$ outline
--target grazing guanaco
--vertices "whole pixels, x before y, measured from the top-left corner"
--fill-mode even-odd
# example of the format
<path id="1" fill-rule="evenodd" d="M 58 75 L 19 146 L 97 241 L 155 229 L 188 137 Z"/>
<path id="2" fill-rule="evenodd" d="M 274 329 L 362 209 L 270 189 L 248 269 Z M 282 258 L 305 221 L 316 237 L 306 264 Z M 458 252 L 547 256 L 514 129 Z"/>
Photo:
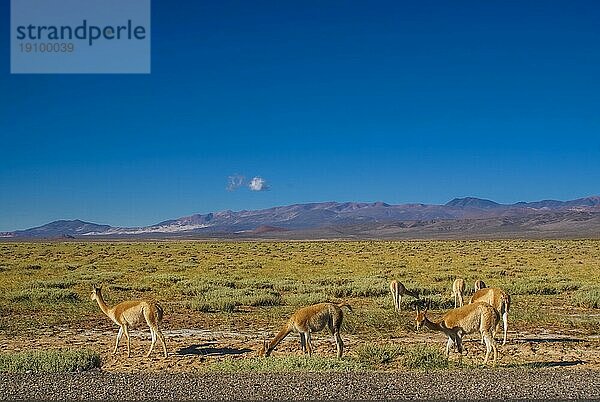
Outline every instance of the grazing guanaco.
<path id="1" fill-rule="evenodd" d="M 448 338 L 446 349 L 446 355 L 449 355 L 451 346 L 456 345 L 458 352 L 462 354 L 463 350 L 462 343 L 462 338 L 464 335 L 476 332 L 480 332 L 484 340 L 486 347 L 486 355 L 483 363 L 486 364 L 489 358 L 490 352 L 494 351 L 493 363 L 495 366 L 497 359 L 497 347 L 492 332 L 499 320 L 498 314 L 492 306 L 484 302 L 477 302 L 447 311 L 438 322 L 431 321 L 426 317 L 427 309 L 420 311 L 417 306 L 416 325 L 417 331 L 422 325 L 432 330 L 443 332 Z"/>
<path id="2" fill-rule="evenodd" d="M 457 278 L 453 283 L 452 288 L 452 292 L 454 297 L 455 307 L 455 308 L 463 306 L 464 302 L 463 298 L 463 294 L 465 290 L 465 283 L 463 279 L 459 278 Z"/>
<path id="3" fill-rule="evenodd" d="M 346 307 L 352 312 L 351 306 L 346 303 L 335 304 L 333 303 L 320 303 L 314 305 L 302 308 L 293 313 L 287 322 L 271 342 L 264 340 L 262 348 L 259 352 L 259 356 L 269 356 L 278 344 L 288 335 L 292 332 L 299 333 L 303 352 L 312 355 L 311 333 L 320 331 L 327 327 L 333 336 L 336 343 L 338 359 L 342 357 L 344 345 L 340 335 L 340 328 L 342 324 L 343 316 L 342 308 Z"/>
<path id="4" fill-rule="evenodd" d="M 476 292 L 479 290 L 487 287 L 483 280 L 476 280 L 474 284 L 474 292 Z"/>
<path id="5" fill-rule="evenodd" d="M 409 295 L 419 300 L 419 296 L 418 294 L 407 289 L 400 281 L 392 280 L 390 284 L 390 291 L 393 299 L 395 311 L 400 311 L 401 307 L 402 295 Z"/>
<path id="6" fill-rule="evenodd" d="M 480 302 L 487 302 L 493 307 L 502 318 L 503 326 L 503 345 L 505 345 L 507 339 L 508 317 L 511 301 L 510 295 L 500 288 L 483 288 L 474 293 L 471 299 L 471 303 Z"/>
<path id="7" fill-rule="evenodd" d="M 116 354 L 121 336 L 125 334 L 127 345 L 127 356 L 130 357 L 130 344 L 129 329 L 134 328 L 145 321 L 150 329 L 152 340 L 151 346 L 145 357 L 149 357 L 155 345 L 157 337 L 161 340 L 165 359 L 167 356 L 167 351 L 164 337 L 160 329 L 160 325 L 163 317 L 163 309 L 159 304 L 140 300 L 124 301 L 111 308 L 108 307 L 103 298 L 100 287 L 94 287 L 91 295 L 91 299 L 96 300 L 103 313 L 119 326 L 117 337 L 113 354 Z"/>

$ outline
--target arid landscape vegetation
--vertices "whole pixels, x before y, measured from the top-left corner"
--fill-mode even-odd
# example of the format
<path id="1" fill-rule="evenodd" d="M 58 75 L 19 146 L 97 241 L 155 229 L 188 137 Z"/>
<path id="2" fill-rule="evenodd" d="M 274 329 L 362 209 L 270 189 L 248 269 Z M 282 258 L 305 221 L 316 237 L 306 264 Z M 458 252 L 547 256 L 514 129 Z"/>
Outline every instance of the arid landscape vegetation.
<path id="1" fill-rule="evenodd" d="M 64 359 L 65 350 L 82 354 L 74 359 L 89 361 L 107 372 L 169 371 L 174 372 L 400 371 L 480 367 L 485 351 L 478 334 L 467 336 L 462 358 L 455 352 L 445 359 L 445 335 L 425 329 L 415 331 L 415 298 L 403 296 L 400 312 L 396 312 L 389 289 L 390 281 L 397 280 L 431 304 L 429 316 L 435 319 L 455 305 L 451 285 L 456 278 L 463 278 L 466 284 L 465 301 L 470 299 L 475 281 L 480 278 L 490 287 L 500 287 L 512 296 L 507 345 L 502 345 L 501 332 L 497 334 L 499 357 L 497 369 L 520 367 L 549 367 L 600 368 L 600 240 L 497 240 L 493 241 L 341 241 L 232 242 L 206 241 L 112 242 L 7 242 L 0 245 L 0 370 L 18 372 L 19 360 L 34 359 L 29 352 L 57 354 L 43 357 L 50 361 Z M 298 334 L 290 334 L 267 359 L 256 356 L 265 338 L 270 340 L 296 309 L 324 301 L 350 303 L 354 312 L 345 312 L 341 335 L 346 347 L 343 359 L 337 359 L 334 338 L 325 331 L 313 334 L 314 354 L 311 359 L 302 355 Z M 150 346 L 150 332 L 145 325 L 131 332 L 132 357 L 127 359 L 124 338 L 116 355 L 111 355 L 118 329 L 89 297 L 94 285 L 103 285 L 103 294 L 109 306 L 131 299 L 156 300 L 164 309 L 163 329 L 169 354 L 166 360 L 158 343 L 150 358 L 144 358 Z"/>

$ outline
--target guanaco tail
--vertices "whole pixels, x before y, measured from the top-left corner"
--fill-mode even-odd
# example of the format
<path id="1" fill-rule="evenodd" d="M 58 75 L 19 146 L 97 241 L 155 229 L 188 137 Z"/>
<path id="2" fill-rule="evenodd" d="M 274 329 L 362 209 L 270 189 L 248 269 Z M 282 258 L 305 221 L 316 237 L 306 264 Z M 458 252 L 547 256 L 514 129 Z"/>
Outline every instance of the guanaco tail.
<path id="1" fill-rule="evenodd" d="M 116 354 L 121 336 L 125 334 L 127 345 L 127 356 L 130 357 L 130 343 L 129 330 L 136 327 L 145 321 L 150 329 L 152 340 L 151 345 L 146 357 L 150 356 L 158 337 L 161 341 L 165 359 L 167 356 L 167 351 L 164 337 L 160 329 L 160 325 L 163 317 L 163 310 L 161 306 L 156 303 L 138 300 L 122 302 L 111 308 L 108 307 L 103 298 L 101 291 L 101 287 L 94 287 L 91 296 L 91 300 L 96 300 L 103 313 L 119 326 L 119 330 L 117 336 L 113 354 Z"/>
<path id="2" fill-rule="evenodd" d="M 477 302 L 447 311 L 438 322 L 430 321 L 426 315 L 427 309 L 420 311 L 417 306 L 416 325 L 417 330 L 422 326 L 426 327 L 432 330 L 443 332 L 448 338 L 446 349 L 446 355 L 449 355 L 451 346 L 455 344 L 459 353 L 463 353 L 462 338 L 464 335 L 476 332 L 480 332 L 484 340 L 486 347 L 486 355 L 483 363 L 486 364 L 492 351 L 494 352 L 493 363 L 495 366 L 497 359 L 497 347 L 492 332 L 499 320 L 498 314 L 492 306 L 484 302 Z"/>
<path id="3" fill-rule="evenodd" d="M 465 290 L 465 283 L 463 279 L 459 278 L 457 278 L 453 283 L 452 288 L 452 292 L 454 297 L 455 307 L 456 308 L 458 307 L 462 307 L 464 303 L 463 294 Z"/>
<path id="4" fill-rule="evenodd" d="M 390 284 L 390 290 L 393 300 L 395 311 L 401 311 L 401 306 L 402 296 L 407 295 L 411 296 L 419 300 L 419 296 L 418 294 L 407 289 L 400 281 L 392 280 Z"/>
<path id="5" fill-rule="evenodd" d="M 342 324 L 343 314 L 342 308 L 345 307 L 352 311 L 351 305 L 344 303 L 337 304 L 331 303 L 320 303 L 314 305 L 302 308 L 294 312 L 287 322 L 271 342 L 264 340 L 262 348 L 259 352 L 259 356 L 269 356 L 278 344 L 288 335 L 293 332 L 299 333 L 303 352 L 312 355 L 311 333 L 321 331 L 326 327 L 333 336 L 336 343 L 338 359 L 342 357 L 344 345 L 340 333 L 340 328 Z"/>
<path id="6" fill-rule="evenodd" d="M 503 328 L 503 345 L 505 345 L 507 340 L 508 318 L 508 313 L 510 308 L 511 300 L 510 295 L 500 288 L 483 288 L 474 293 L 471 299 L 471 303 L 480 302 L 487 302 L 493 307 L 502 318 Z"/>

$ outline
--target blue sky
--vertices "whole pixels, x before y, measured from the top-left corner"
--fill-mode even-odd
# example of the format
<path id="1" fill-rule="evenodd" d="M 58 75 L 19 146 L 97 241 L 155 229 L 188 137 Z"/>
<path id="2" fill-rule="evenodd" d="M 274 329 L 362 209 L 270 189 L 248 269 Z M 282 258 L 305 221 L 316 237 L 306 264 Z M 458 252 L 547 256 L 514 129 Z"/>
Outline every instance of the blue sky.
<path id="1" fill-rule="evenodd" d="M 366 201 L 444 203 L 455 197 L 476 196 L 506 203 L 547 199 L 570 199 L 600 193 L 600 3 L 596 1 L 364 1 L 238 1 L 204 1 L 179 3 L 152 1 L 152 73 L 148 75 L 9 75 L 9 4 L 2 1 L 0 43 L 0 231 L 29 228 L 58 219 L 78 219 L 114 225 L 139 226 L 185 215 L 230 209 L 238 210 L 317 201 Z M 268 191 L 251 191 L 247 185 L 254 176 L 265 180 Z M 228 176 L 245 176 L 244 186 L 228 192 Z"/>

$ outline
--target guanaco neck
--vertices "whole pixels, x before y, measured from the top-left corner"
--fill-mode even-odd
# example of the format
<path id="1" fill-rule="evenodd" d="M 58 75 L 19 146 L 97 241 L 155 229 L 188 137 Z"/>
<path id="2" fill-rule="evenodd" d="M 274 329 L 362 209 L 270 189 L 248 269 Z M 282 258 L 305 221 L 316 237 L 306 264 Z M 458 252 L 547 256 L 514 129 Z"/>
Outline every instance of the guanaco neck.
<path id="1" fill-rule="evenodd" d="M 291 328 L 289 324 L 286 324 L 279 332 L 271 342 L 269 342 L 267 352 L 268 350 L 268 353 L 272 352 L 277 345 L 291 332 Z"/>
<path id="2" fill-rule="evenodd" d="M 407 289 L 405 291 L 406 294 L 418 299 L 419 297 L 420 296 L 416 293 Z"/>
<path id="3" fill-rule="evenodd" d="M 96 299 L 97 303 L 104 314 L 108 316 L 109 318 L 113 318 L 111 314 L 111 313 L 110 309 L 104 300 L 102 295 L 99 291 L 96 295 Z"/>
<path id="4" fill-rule="evenodd" d="M 431 330 L 438 331 L 446 333 L 449 329 L 447 328 L 440 323 L 431 321 L 425 316 L 422 325 L 426 327 Z"/>

